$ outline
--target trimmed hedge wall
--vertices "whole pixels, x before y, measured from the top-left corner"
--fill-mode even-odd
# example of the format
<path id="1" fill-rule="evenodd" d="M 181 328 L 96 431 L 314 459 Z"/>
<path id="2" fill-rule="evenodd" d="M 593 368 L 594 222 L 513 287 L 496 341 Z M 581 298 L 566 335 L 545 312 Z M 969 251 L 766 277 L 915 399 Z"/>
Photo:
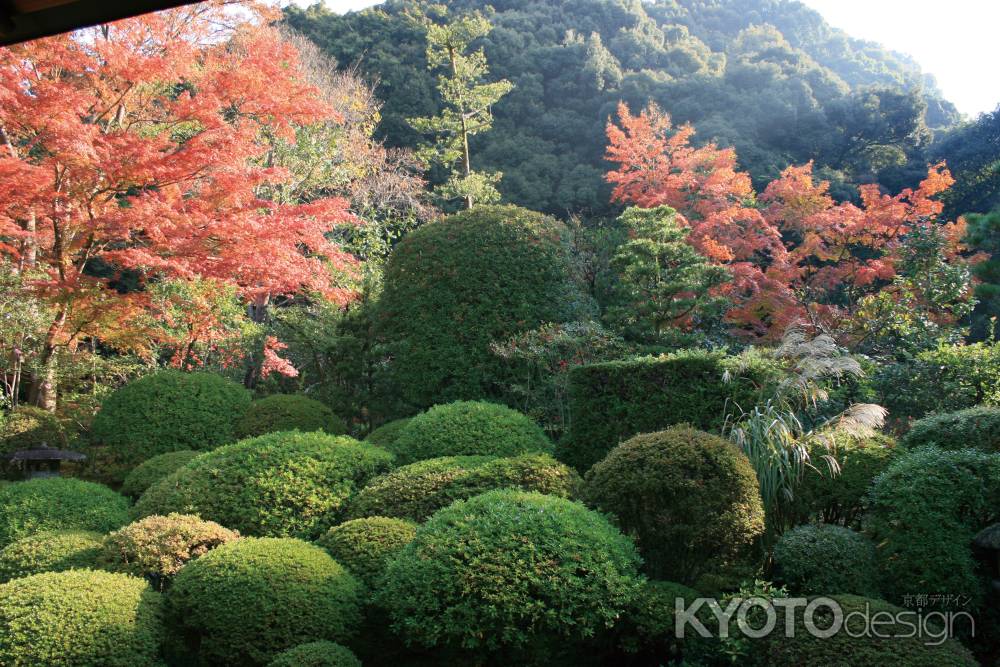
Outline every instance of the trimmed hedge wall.
<path id="1" fill-rule="evenodd" d="M 359 659 L 348 649 L 342 645 L 327 641 L 319 641 L 300 645 L 283 652 L 268 664 L 268 667 L 363 667 Z"/>
<path id="2" fill-rule="evenodd" d="M 1000 453 L 1000 407 L 980 406 L 955 412 L 931 415 L 915 422 L 900 443 L 910 449 L 930 445 L 949 450 L 973 448 L 992 453 Z"/>
<path id="3" fill-rule="evenodd" d="M 305 432 L 320 430 L 331 435 L 338 435 L 347 433 L 347 427 L 343 420 L 324 404 L 307 396 L 294 394 L 276 394 L 254 401 L 249 407 L 236 426 L 235 436 L 241 439 L 275 432 L 297 430 Z"/>
<path id="4" fill-rule="evenodd" d="M 581 366 L 570 370 L 568 394 L 570 421 L 568 431 L 557 447 L 557 458 L 585 472 L 622 441 L 636 434 L 654 432 L 676 424 L 686 423 L 703 430 L 716 431 L 723 425 L 727 410 L 739 405 L 746 409 L 756 403 L 762 388 L 776 381 L 778 367 L 772 362 L 759 358 L 744 368 L 738 368 L 740 360 L 720 353 L 697 350 L 685 350 L 667 355 Z M 729 383 L 723 380 L 727 371 L 735 377 Z"/>

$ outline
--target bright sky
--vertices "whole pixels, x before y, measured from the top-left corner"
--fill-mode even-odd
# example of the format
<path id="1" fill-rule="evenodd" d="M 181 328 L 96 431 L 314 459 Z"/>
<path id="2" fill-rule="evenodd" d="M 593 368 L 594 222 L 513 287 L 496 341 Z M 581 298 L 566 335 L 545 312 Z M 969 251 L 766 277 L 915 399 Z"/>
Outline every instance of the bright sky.
<path id="1" fill-rule="evenodd" d="M 842 28 L 852 36 L 878 42 L 890 49 L 906 53 L 914 57 L 925 71 L 934 75 L 946 98 L 955 103 L 960 111 L 971 116 L 995 109 L 1000 103 L 1000 71 L 996 64 L 996 34 L 1000 19 L 1000 2 L 995 0 L 840 0 L 801 0 L 807 5 L 819 11 L 831 25 Z M 335 12 L 344 12 L 378 4 L 376 0 L 325 0 L 325 4 Z M 316 0 L 292 0 L 304 7 Z"/>

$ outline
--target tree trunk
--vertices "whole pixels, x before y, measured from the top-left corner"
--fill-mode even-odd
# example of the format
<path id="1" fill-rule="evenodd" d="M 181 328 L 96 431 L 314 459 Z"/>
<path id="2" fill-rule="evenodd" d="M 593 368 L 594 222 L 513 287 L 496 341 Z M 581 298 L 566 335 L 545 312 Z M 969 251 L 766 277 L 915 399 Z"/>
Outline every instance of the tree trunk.
<path id="1" fill-rule="evenodd" d="M 260 375 L 260 370 L 263 363 L 263 353 L 262 346 L 258 346 L 248 357 L 244 378 L 244 386 L 248 389 L 252 390 L 256 388 Z M 258 324 L 263 324 L 267 318 L 269 301 L 269 297 L 263 297 L 255 300 L 247 305 L 247 313 L 249 318 L 254 322 Z"/>
<path id="2" fill-rule="evenodd" d="M 56 342 L 68 316 L 68 308 L 62 304 L 55 319 L 49 327 L 39 360 L 41 369 L 33 373 L 31 391 L 29 395 L 29 402 L 50 411 L 55 411 L 57 404 L 57 347 Z"/>
<path id="3" fill-rule="evenodd" d="M 461 129 L 463 149 L 463 175 L 467 180 L 471 175 L 471 162 L 469 144 L 468 128 L 466 115 L 467 111 L 465 107 L 464 101 L 461 101 L 459 111 L 461 119 Z M 453 77 L 457 79 L 457 67 L 456 56 L 454 48 L 450 46 L 449 51 L 452 73 Z M 473 198 L 471 193 L 467 193 L 465 199 L 466 209 L 473 209 Z"/>

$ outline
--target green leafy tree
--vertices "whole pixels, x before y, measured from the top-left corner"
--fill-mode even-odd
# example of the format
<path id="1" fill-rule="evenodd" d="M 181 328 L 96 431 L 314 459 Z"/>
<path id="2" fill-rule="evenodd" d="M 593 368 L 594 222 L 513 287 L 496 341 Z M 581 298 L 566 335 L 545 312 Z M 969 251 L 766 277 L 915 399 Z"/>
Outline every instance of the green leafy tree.
<path id="1" fill-rule="evenodd" d="M 973 317 L 972 332 L 973 339 L 995 339 L 1000 333 L 998 318 L 1000 314 L 1000 208 L 992 213 L 984 215 L 974 214 L 967 216 L 967 235 L 965 241 L 973 251 L 988 253 L 989 257 L 973 266 L 973 275 L 980 281 L 975 287 L 975 295 L 979 302 Z"/>
<path id="2" fill-rule="evenodd" d="M 443 24 L 437 23 L 426 13 L 417 18 L 426 26 L 427 40 L 426 59 L 431 70 L 442 70 L 436 84 L 445 108 L 436 116 L 412 118 L 408 121 L 420 134 L 437 136 L 436 141 L 423 147 L 419 154 L 428 161 L 451 171 L 448 181 L 437 190 L 444 200 L 462 199 L 466 208 L 472 208 L 474 203 L 495 203 L 501 198 L 495 186 L 503 174 L 499 173 L 476 172 L 472 170 L 469 143 L 470 137 L 489 130 L 493 124 L 492 107 L 514 87 L 509 81 L 484 82 L 488 72 L 486 57 L 482 49 L 469 52 L 471 43 L 489 34 L 493 27 L 482 14 L 475 12 Z M 429 9 L 440 19 L 447 19 L 447 8 L 436 5 Z"/>

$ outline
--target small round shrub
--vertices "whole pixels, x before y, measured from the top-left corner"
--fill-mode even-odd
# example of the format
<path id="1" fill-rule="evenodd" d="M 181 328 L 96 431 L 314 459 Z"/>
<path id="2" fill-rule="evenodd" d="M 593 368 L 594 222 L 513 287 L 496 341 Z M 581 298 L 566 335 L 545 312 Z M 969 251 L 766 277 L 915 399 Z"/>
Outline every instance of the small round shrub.
<path id="1" fill-rule="evenodd" d="M 820 520 L 827 523 L 834 523 L 852 526 L 859 523 L 864 510 L 865 498 L 874 479 L 885 470 L 899 451 L 892 437 L 879 434 L 871 438 L 859 439 L 837 437 L 832 451 L 820 443 L 813 443 L 808 448 L 814 467 L 806 469 L 801 482 L 795 493 L 797 506 L 803 509 L 800 517 L 802 521 Z M 840 468 L 839 472 L 832 475 L 826 462 L 821 459 L 825 456 L 833 456 Z"/>
<path id="2" fill-rule="evenodd" d="M 66 432 L 60 421 L 53 413 L 35 406 L 20 406 L 7 414 L 0 417 L 0 458 L 19 450 L 35 448 L 44 444 L 54 448 L 65 447 L 68 441 Z"/>
<path id="3" fill-rule="evenodd" d="M 101 551 L 101 562 L 106 568 L 148 578 L 159 589 L 188 562 L 203 555 L 212 549 L 239 538 L 239 533 L 225 528 L 214 522 L 202 520 L 196 516 L 177 514 L 163 516 L 154 515 L 135 522 L 109 534 L 105 539 Z"/>
<path id="4" fill-rule="evenodd" d="M 388 448 L 396 454 L 398 464 L 403 465 L 416 461 L 447 456 L 473 455 L 512 456 L 535 452 L 551 452 L 553 447 L 543 430 L 528 417 L 505 406 L 481 401 L 461 401 L 434 407 L 411 419 Z"/>
<path id="5" fill-rule="evenodd" d="M 850 665 L 896 665 L 910 667 L 974 667 L 978 664 L 970 652 L 954 639 L 947 639 L 938 645 L 930 645 L 937 640 L 937 632 L 932 636 L 914 632 L 913 621 L 913 610 L 905 610 L 880 600 L 848 595 L 829 596 L 838 603 L 843 612 L 844 628 L 829 637 L 817 637 L 808 631 L 804 621 L 804 606 L 795 607 L 794 636 L 785 637 L 786 632 L 776 631 L 768 635 L 766 664 L 776 667 L 844 667 Z M 830 628 L 834 622 L 832 610 L 826 605 L 820 605 L 813 616 L 814 625 L 820 629 Z M 868 627 L 866 619 L 874 619 L 877 613 L 878 627 Z M 902 623 L 898 619 L 903 611 L 910 611 Z M 882 636 L 874 636 L 873 629 Z"/>
<path id="6" fill-rule="evenodd" d="M 97 562 L 102 546 L 103 536 L 97 532 L 73 530 L 59 530 L 37 533 L 19 539 L 0 550 L 0 583 L 14 579 L 44 572 L 56 572 L 79 568 L 93 568 Z"/>
<path id="7" fill-rule="evenodd" d="M 0 664 L 13 666 L 56 665 L 89 667 L 106 666 L 159 665 L 162 613 L 160 596 L 142 580 L 128 575 L 89 570 L 72 570 L 63 572 L 44 573 L 13 580 L 0 586 Z"/>
<path id="8" fill-rule="evenodd" d="M 332 436 L 321 432 L 303 433 L 293 431 L 268 434 L 221 447 L 198 457 L 148 489 L 135 504 L 133 515 L 137 518 L 174 512 L 197 515 L 247 535 L 316 538 L 335 523 L 347 499 L 369 479 L 391 468 L 392 456 L 385 450 L 358 442 L 346 436 Z"/>
<path id="9" fill-rule="evenodd" d="M 516 457 L 467 456 L 445 457 L 421 461 L 396 469 L 369 482 L 348 504 L 347 515 L 353 518 L 368 516 L 387 516 L 422 522 L 438 510 L 449 505 L 456 500 L 466 499 L 487 491 L 502 488 L 516 488 L 562 497 L 573 497 L 578 491 L 582 481 L 575 471 L 547 455 L 530 454 Z"/>
<path id="10" fill-rule="evenodd" d="M 0 547 L 37 532 L 57 530 L 87 530 L 104 533 L 124 525 L 128 520 L 128 500 L 103 485 L 71 478 L 37 478 L 0 487 Z"/>
<path id="11" fill-rule="evenodd" d="M 902 445 L 908 449 L 931 445 L 948 450 L 971 448 L 993 453 L 1000 453 L 1000 407 L 982 406 L 959 411 L 928 416 L 915 422 L 902 440 Z"/>
<path id="12" fill-rule="evenodd" d="M 458 502 L 438 512 L 417 530 L 416 538 L 390 562 L 375 598 L 387 610 L 394 630 L 410 643 L 430 647 L 470 650 L 478 657 L 490 651 L 505 651 L 510 658 L 521 650 L 530 656 L 538 642 L 593 635 L 606 630 L 635 598 L 643 581 L 637 571 L 639 559 L 633 544 L 602 516 L 570 500 L 515 490 L 497 490 Z"/>
<path id="13" fill-rule="evenodd" d="M 204 451 L 235 440 L 235 426 L 250 405 L 250 394 L 245 388 L 220 376 L 209 373 L 187 373 L 171 370 L 164 370 L 138 379 L 114 391 L 103 403 L 91 426 L 90 438 L 98 471 L 113 482 L 120 482 L 131 468 L 152 457 L 165 452 L 184 450 Z"/>
<path id="14" fill-rule="evenodd" d="M 412 418 L 408 417 L 391 421 L 384 424 L 376 428 L 364 438 L 365 441 L 378 446 L 389 448 L 396 440 L 401 432 L 408 424 Z"/>
<path id="15" fill-rule="evenodd" d="M 318 641 L 300 645 L 279 654 L 275 659 L 268 663 L 268 667 L 362 667 L 361 661 L 347 648 L 339 644 L 328 641 Z"/>
<path id="16" fill-rule="evenodd" d="M 583 496 L 592 505 L 617 517 L 620 527 L 628 534 L 635 536 L 651 576 L 683 583 L 692 582 L 710 559 L 722 561 L 742 554 L 764 530 L 764 512 L 755 472 L 745 456 L 725 439 L 685 426 L 677 426 L 660 432 L 636 436 L 618 446 L 587 473 Z"/>
<path id="17" fill-rule="evenodd" d="M 332 528 L 316 542 L 326 549 L 337 561 L 347 567 L 350 572 L 369 585 L 373 585 L 384 570 L 389 560 L 415 537 L 416 524 L 406 520 L 383 517 L 370 517 L 348 521 Z"/>
<path id="18" fill-rule="evenodd" d="M 189 563 L 181 569 L 167 593 L 167 622 L 172 641 L 170 650 L 187 657 L 185 662 L 216 665 L 264 665 L 282 651 L 307 642 L 322 640 L 344 642 L 354 634 L 361 621 L 361 598 L 363 585 L 320 548 L 297 539 L 279 538 L 244 538 L 226 544 Z"/>
<path id="19" fill-rule="evenodd" d="M 653 661 L 649 664 L 666 664 L 668 660 L 677 658 L 681 652 L 681 645 L 683 640 L 676 638 L 675 629 L 676 599 L 681 598 L 689 605 L 704 595 L 693 589 L 673 582 L 650 580 L 645 582 L 635 600 L 628 606 L 619 622 L 620 632 L 619 644 L 623 651 L 630 654 L 639 654 Z"/>
<path id="20" fill-rule="evenodd" d="M 834 593 L 860 595 L 875 597 L 879 596 L 878 583 L 879 577 L 874 546 L 868 538 L 850 529 L 835 525 L 823 524 L 799 526 L 785 532 L 774 547 L 774 558 L 777 576 L 791 592 L 809 595 L 822 595 Z"/>
<path id="21" fill-rule="evenodd" d="M 121 493 L 132 498 L 137 498 L 152 485 L 185 465 L 200 453 L 192 450 L 181 450 L 174 452 L 169 452 L 155 456 L 141 463 L 125 476 L 121 489 Z"/>
<path id="22" fill-rule="evenodd" d="M 332 435 L 339 435 L 348 432 L 345 423 L 328 407 L 317 400 L 301 395 L 275 394 L 253 402 L 237 425 L 236 434 L 238 438 L 252 437 L 274 432 L 297 430 L 307 432 L 319 430 Z"/>

